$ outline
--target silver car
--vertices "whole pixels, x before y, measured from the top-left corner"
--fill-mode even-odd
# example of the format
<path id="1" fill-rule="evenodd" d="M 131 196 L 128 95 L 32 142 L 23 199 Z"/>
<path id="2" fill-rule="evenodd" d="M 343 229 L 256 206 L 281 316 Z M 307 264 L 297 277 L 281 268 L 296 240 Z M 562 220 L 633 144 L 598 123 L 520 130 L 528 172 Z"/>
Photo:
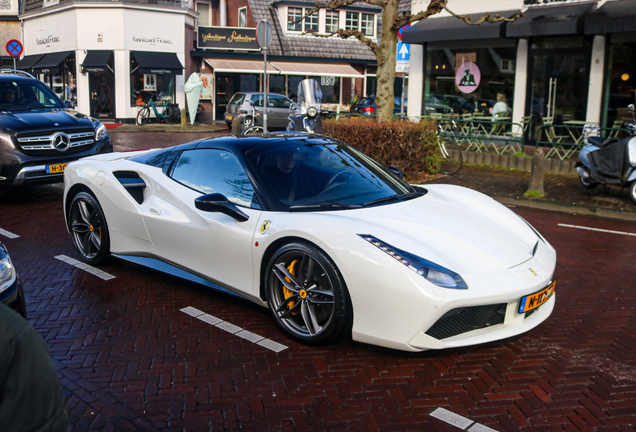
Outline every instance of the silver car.
<path id="1" fill-rule="evenodd" d="M 260 92 L 236 92 L 227 104 L 225 115 L 225 121 L 230 129 L 232 120 L 240 115 L 242 111 L 246 111 L 245 120 L 245 126 L 246 128 L 254 124 L 261 126 L 263 125 L 263 107 L 264 93 Z M 274 93 L 268 93 L 267 98 L 267 119 L 268 129 L 285 129 L 288 123 L 289 108 L 293 103 L 290 99 L 283 95 Z"/>

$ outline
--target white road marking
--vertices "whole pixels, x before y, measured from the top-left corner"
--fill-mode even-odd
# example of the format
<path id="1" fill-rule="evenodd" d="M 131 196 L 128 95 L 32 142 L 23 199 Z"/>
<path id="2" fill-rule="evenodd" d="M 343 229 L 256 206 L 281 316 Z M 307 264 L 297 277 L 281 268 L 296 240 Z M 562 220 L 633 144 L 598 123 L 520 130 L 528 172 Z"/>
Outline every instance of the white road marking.
<path id="1" fill-rule="evenodd" d="M 586 230 L 591 231 L 609 233 L 613 234 L 631 236 L 635 236 L 636 238 L 636 233 L 632 233 L 620 231 L 611 230 L 589 227 L 559 223 L 558 226 L 576 229 Z"/>
<path id="2" fill-rule="evenodd" d="M 53 257 L 64 262 L 68 264 L 76 267 L 104 280 L 108 280 L 116 278 L 116 277 L 95 267 L 91 266 L 87 264 L 74 259 L 65 255 L 60 255 Z"/>
<path id="3" fill-rule="evenodd" d="M 19 238 L 20 236 L 16 234 L 10 232 L 1 228 L 0 229 L 0 234 L 10 239 L 12 239 Z"/>
<path id="4" fill-rule="evenodd" d="M 216 327 L 263 347 L 276 352 L 282 351 L 288 348 L 287 346 L 283 345 L 259 335 L 248 331 L 242 328 L 201 311 L 193 307 L 189 306 L 179 310 L 184 313 Z"/>
<path id="5" fill-rule="evenodd" d="M 463 430 L 466 430 L 470 432 L 497 432 L 496 430 L 476 422 L 463 416 L 457 414 L 443 408 L 439 407 L 432 412 L 431 412 L 430 416 L 438 419 Z"/>

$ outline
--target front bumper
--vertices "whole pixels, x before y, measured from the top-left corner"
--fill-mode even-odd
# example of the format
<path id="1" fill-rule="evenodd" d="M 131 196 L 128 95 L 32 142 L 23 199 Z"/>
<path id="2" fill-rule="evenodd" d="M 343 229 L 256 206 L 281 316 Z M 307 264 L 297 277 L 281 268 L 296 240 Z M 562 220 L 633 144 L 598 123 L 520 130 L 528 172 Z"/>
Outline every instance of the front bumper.
<path id="1" fill-rule="evenodd" d="M 107 136 L 89 148 L 81 152 L 66 155 L 63 153 L 53 156 L 28 156 L 18 151 L 8 152 L 3 152 L 0 167 L 0 187 L 12 187 L 36 184 L 58 183 L 63 181 L 63 173 L 47 173 L 47 166 L 51 165 L 68 163 L 85 157 L 103 153 L 109 153 L 113 151 L 111 139 Z"/>

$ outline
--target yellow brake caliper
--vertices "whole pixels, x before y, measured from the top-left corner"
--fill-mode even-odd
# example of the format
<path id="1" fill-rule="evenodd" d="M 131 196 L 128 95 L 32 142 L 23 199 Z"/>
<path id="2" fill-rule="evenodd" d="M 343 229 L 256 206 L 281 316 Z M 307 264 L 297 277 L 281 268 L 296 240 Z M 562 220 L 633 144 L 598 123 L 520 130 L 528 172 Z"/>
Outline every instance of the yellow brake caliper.
<path id="1" fill-rule="evenodd" d="M 291 263 L 287 268 L 287 269 L 291 275 L 295 276 L 295 266 L 298 261 L 299 260 L 295 260 L 291 262 Z M 285 299 L 287 299 L 293 295 L 294 293 L 283 285 L 283 288 Z M 291 310 L 294 306 L 295 302 L 291 300 L 288 304 L 288 308 Z M 284 277 L 288 283 L 292 283 L 292 282 L 288 277 Z M 292 313 L 297 315 L 297 312 Z"/>

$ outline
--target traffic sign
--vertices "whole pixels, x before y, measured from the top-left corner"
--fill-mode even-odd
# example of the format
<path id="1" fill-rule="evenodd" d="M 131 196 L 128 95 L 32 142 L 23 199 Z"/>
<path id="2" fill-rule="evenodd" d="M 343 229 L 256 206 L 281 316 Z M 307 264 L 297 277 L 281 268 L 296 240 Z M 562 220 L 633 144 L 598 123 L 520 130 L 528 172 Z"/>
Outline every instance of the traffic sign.
<path id="1" fill-rule="evenodd" d="M 411 24 L 410 23 L 401 27 L 398 31 L 398 37 L 400 40 L 400 41 L 402 40 L 402 36 L 403 32 L 411 26 Z"/>
<path id="2" fill-rule="evenodd" d="M 8 54 L 12 57 L 18 57 L 22 54 L 23 50 L 23 47 L 20 41 L 14 39 L 9 41 L 8 41 L 6 45 L 6 50 Z"/>
<path id="3" fill-rule="evenodd" d="M 397 60 L 398 62 L 403 61 L 408 62 L 410 59 L 410 44 L 405 44 L 401 42 L 397 42 Z"/>
<path id="4" fill-rule="evenodd" d="M 264 49 L 268 49 L 271 42 L 273 36 L 271 24 L 267 20 L 261 19 L 257 24 L 257 31 L 256 35 L 259 46 Z"/>

